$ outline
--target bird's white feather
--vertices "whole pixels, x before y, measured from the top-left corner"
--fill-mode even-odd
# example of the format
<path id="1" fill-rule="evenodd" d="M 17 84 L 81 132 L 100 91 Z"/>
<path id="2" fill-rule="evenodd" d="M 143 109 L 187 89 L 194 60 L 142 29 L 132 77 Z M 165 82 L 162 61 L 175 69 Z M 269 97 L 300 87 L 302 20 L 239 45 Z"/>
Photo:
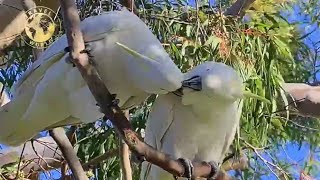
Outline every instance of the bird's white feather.
<path id="1" fill-rule="evenodd" d="M 110 92 L 117 95 L 120 100 L 119 106 L 123 108 L 131 108 L 139 104 L 152 93 L 159 94 L 165 94 L 180 88 L 183 75 L 178 68 L 170 58 L 158 40 L 149 29 L 148 26 L 135 15 L 124 8 L 122 11 L 114 11 L 85 19 L 81 24 L 81 28 L 85 41 L 88 45 L 94 58 L 95 65 L 100 76 Z M 63 35 L 45 51 L 42 54 L 36 62 L 24 74 L 14 87 L 14 97 L 10 105 L 2 108 L 0 112 L 0 142 L 9 145 L 15 146 L 20 144 L 31 138 L 43 129 L 59 124 L 68 124 L 67 119 L 71 119 L 74 122 L 78 120 L 85 123 L 93 122 L 103 115 L 99 110 L 90 91 L 77 68 L 67 63 L 68 54 L 64 52 L 64 48 L 68 46 L 66 36 Z M 119 46 L 117 41 L 129 48 L 147 57 L 152 57 L 153 61 L 134 56 Z"/>
<path id="2" fill-rule="evenodd" d="M 170 155 L 174 159 L 183 158 L 187 158 L 193 161 L 214 161 L 220 164 L 224 156 L 233 140 L 239 122 L 242 103 L 239 106 L 239 100 L 238 93 L 234 91 L 242 88 L 242 83 L 236 72 L 230 67 L 220 63 L 210 62 L 206 62 L 193 69 L 185 74 L 185 80 L 196 75 L 201 76 L 203 89 L 200 91 L 189 91 L 184 89 L 184 95 L 180 98 L 172 94 L 161 95 L 157 98 L 149 115 L 147 122 L 145 133 L 145 142 L 158 150 Z M 145 161 L 142 166 L 141 179 L 156 180 L 164 180 L 173 179 L 173 176 L 160 168 Z M 231 93 L 221 96 L 221 92 L 218 92 L 226 89 L 225 93 Z M 237 84 L 230 86 L 233 81 L 240 81 Z M 186 99 L 185 104 L 182 99 Z M 234 99 L 229 97 L 235 97 Z"/>

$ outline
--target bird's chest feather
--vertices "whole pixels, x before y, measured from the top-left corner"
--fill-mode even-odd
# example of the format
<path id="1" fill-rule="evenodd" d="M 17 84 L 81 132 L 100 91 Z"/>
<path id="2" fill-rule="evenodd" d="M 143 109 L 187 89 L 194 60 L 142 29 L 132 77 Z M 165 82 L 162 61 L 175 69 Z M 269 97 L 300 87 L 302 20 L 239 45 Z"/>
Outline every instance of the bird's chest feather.
<path id="1" fill-rule="evenodd" d="M 170 137 L 168 137 L 173 145 L 172 148 L 172 153 L 178 156 L 183 156 L 192 159 L 197 160 L 220 161 L 222 153 L 225 142 L 233 128 L 236 122 L 236 116 L 234 107 L 232 105 L 229 109 L 227 108 L 219 108 L 203 111 L 195 112 L 191 106 L 187 108 L 184 105 L 184 108 L 177 108 L 175 116 L 180 118 L 175 119 L 172 125 L 172 129 L 175 129 L 176 132 L 171 133 Z"/>

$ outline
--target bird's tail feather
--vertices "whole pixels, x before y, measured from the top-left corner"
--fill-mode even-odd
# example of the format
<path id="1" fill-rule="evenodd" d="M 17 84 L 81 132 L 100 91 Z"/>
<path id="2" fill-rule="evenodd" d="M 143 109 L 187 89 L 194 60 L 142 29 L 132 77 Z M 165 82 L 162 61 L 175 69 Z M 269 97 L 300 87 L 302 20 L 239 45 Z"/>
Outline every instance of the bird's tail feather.
<path id="1" fill-rule="evenodd" d="M 25 122 L 21 121 L 21 118 L 26 111 L 28 107 L 34 92 L 32 91 L 25 91 L 24 93 L 17 97 L 12 100 L 0 108 L 0 143 L 10 145 L 13 143 L 7 137 L 14 132 L 17 126 L 24 125 L 24 123 Z M 28 124 L 25 124 L 25 126 L 24 130 L 28 130 L 33 128 L 28 128 Z M 14 133 L 18 136 L 20 134 L 18 133 Z M 31 137 L 25 137 L 26 140 Z M 22 138 L 18 138 L 16 139 L 20 139 Z"/>

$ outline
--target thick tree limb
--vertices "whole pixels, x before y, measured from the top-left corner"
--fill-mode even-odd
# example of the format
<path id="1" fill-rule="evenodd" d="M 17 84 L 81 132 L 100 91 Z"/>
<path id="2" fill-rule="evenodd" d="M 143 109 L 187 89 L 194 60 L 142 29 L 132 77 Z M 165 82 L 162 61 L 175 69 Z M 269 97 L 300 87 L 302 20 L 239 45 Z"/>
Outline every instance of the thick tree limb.
<path id="1" fill-rule="evenodd" d="M 240 16 L 240 17 L 244 16 L 245 12 L 255 0 L 237 0 L 233 5 L 226 10 L 224 14 L 230 16 L 235 16 L 233 17 Z"/>
<path id="2" fill-rule="evenodd" d="M 172 174 L 178 176 L 183 176 L 184 172 L 184 167 L 178 162 L 180 161 L 170 159 L 168 155 L 159 152 L 143 142 L 132 129 L 131 125 L 118 106 L 109 107 L 112 101 L 112 96 L 106 87 L 102 82 L 96 70 L 89 62 L 87 54 L 82 54 L 79 52 L 85 48 L 83 38 L 80 29 L 80 21 L 75 4 L 73 0 L 60 0 L 61 7 L 63 12 L 64 21 L 66 26 L 66 33 L 69 45 L 71 48 L 70 56 L 74 63 L 79 70 L 82 76 L 87 83 L 89 88 L 95 99 L 101 108 L 102 112 L 108 117 L 115 127 L 115 129 L 119 136 L 124 139 L 132 152 L 151 163 L 160 167 Z M 210 164 L 204 163 L 194 163 L 194 177 L 207 177 L 211 171 Z M 219 177 L 226 177 L 223 172 Z"/>
<path id="3" fill-rule="evenodd" d="M 56 128 L 54 129 L 49 131 L 50 134 L 56 142 L 60 149 L 69 166 L 72 171 L 73 176 L 77 179 L 75 180 L 86 180 L 88 179 L 84 171 L 76 154 L 68 138 L 65 133 L 64 129 L 62 128 Z"/>
<path id="4" fill-rule="evenodd" d="M 316 118 L 320 118 L 320 87 L 318 86 L 311 86 L 307 84 L 301 83 L 284 83 L 283 86 L 284 91 L 288 94 L 287 99 L 288 97 L 289 105 L 290 103 L 289 110 L 293 113 L 291 114 L 296 114 L 302 116 L 312 117 Z"/>

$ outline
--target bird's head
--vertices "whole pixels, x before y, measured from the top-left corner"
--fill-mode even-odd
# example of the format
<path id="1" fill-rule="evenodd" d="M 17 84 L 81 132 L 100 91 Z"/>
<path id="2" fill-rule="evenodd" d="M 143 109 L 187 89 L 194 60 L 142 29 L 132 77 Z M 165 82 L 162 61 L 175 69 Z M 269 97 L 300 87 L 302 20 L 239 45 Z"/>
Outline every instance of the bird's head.
<path id="1" fill-rule="evenodd" d="M 182 103 L 185 105 L 189 105 L 201 103 L 202 104 L 212 104 L 217 102 L 226 103 L 232 103 L 239 99 L 243 97 L 243 84 L 241 79 L 235 70 L 231 67 L 223 63 L 214 62 L 210 61 L 201 64 L 195 67 L 191 70 L 189 72 L 185 73 L 184 80 L 182 83 Z"/>

